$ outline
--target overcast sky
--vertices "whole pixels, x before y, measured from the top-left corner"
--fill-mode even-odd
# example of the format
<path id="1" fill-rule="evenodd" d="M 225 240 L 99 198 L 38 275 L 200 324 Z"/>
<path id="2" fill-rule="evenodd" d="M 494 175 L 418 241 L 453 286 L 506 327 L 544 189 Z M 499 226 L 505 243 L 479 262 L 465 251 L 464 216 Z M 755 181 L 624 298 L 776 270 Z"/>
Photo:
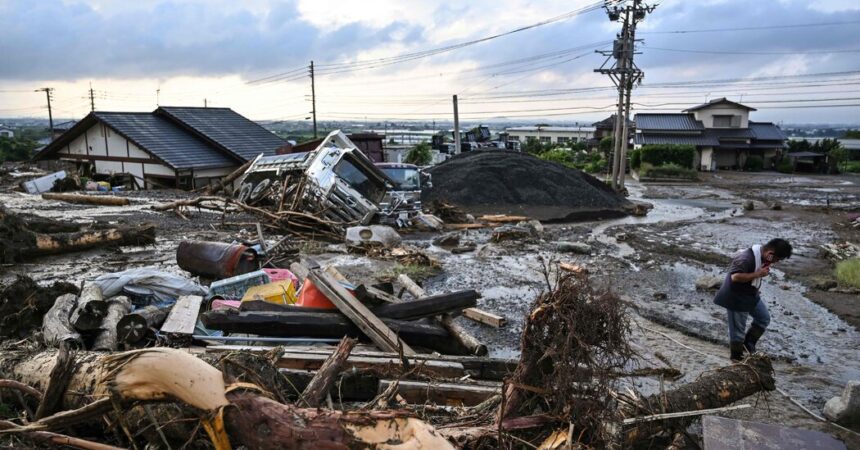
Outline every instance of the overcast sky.
<path id="1" fill-rule="evenodd" d="M 605 59 L 593 51 L 606 48 L 621 26 L 599 9 L 488 41 L 395 64 L 385 60 L 358 66 L 341 65 L 439 48 L 508 31 L 594 5 L 592 1 L 473 0 L 468 2 L 368 0 L 361 1 L 173 0 L 140 1 L 110 0 L 0 0 L 0 117 L 47 117 L 44 94 L 31 91 L 46 86 L 54 87 L 55 116 L 79 118 L 89 112 L 88 88 L 93 85 L 96 109 L 118 111 L 150 111 L 158 105 L 227 106 L 254 119 L 303 119 L 310 110 L 310 82 L 301 69 L 314 59 L 318 74 L 316 86 L 318 119 L 364 119 L 373 122 L 386 118 L 451 119 L 450 95 L 459 94 L 463 119 L 517 118 L 535 122 L 546 119 L 588 122 L 605 117 L 615 101 L 609 78 L 592 72 Z M 639 26 L 640 47 L 636 62 L 645 73 L 644 85 L 634 93 L 637 111 L 675 111 L 724 95 L 759 108 L 751 118 L 764 121 L 860 123 L 860 107 L 836 107 L 860 103 L 860 0 L 664 0 Z M 701 81 L 756 78 L 731 85 L 705 84 Z M 248 82 L 286 72 L 279 82 Z M 787 78 L 793 76 L 836 72 L 848 73 Z M 660 84 L 691 82 L 683 87 Z M 556 96 L 563 88 L 575 91 Z"/>

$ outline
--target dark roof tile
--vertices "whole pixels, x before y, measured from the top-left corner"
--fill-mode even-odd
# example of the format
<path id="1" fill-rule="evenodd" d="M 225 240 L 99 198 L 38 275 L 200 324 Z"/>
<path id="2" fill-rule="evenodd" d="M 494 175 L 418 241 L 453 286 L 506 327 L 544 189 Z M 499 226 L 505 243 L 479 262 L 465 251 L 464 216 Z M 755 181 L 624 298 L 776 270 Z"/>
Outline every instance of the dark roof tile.
<path id="1" fill-rule="evenodd" d="M 705 128 L 700 121 L 695 120 L 692 114 L 687 114 L 669 113 L 665 114 L 641 113 L 635 116 L 636 130 L 694 131 L 702 130 Z"/>

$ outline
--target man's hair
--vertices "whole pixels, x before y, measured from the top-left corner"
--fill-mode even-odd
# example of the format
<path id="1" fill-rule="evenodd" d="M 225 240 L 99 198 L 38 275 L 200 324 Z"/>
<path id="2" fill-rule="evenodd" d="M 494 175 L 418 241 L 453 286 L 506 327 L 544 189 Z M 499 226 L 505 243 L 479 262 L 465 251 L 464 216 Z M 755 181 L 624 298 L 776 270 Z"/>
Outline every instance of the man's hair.
<path id="1" fill-rule="evenodd" d="M 776 238 L 769 241 L 764 247 L 765 249 L 769 249 L 774 251 L 774 255 L 781 260 L 789 259 L 792 254 L 792 247 L 788 241 L 780 238 Z"/>

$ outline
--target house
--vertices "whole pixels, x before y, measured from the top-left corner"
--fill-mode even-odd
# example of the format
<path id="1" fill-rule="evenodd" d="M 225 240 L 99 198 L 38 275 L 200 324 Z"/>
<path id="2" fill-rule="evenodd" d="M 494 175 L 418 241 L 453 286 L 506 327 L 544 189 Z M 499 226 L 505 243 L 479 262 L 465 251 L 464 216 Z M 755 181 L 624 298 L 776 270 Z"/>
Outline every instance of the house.
<path id="1" fill-rule="evenodd" d="M 640 113 L 635 116 L 636 133 L 634 140 L 634 148 L 640 148 L 644 145 L 655 144 L 683 144 L 695 146 L 697 150 L 694 166 L 704 171 L 713 171 L 719 169 L 739 169 L 744 167 L 747 157 L 755 155 L 763 158 L 764 168 L 773 168 L 776 160 L 781 154 L 787 139 L 781 128 L 770 122 L 754 122 L 749 120 L 749 114 L 754 108 L 722 98 L 718 98 L 707 103 L 686 109 L 681 113 Z"/>
<path id="2" fill-rule="evenodd" d="M 529 138 L 533 138 L 544 144 L 558 144 L 562 145 L 570 143 L 585 142 L 594 138 L 595 128 L 587 126 L 573 127 L 549 126 L 539 126 L 516 127 L 506 128 L 505 133 L 507 133 L 507 142 L 517 141 L 521 143 L 527 142 Z"/>
<path id="3" fill-rule="evenodd" d="M 11 129 L 3 127 L 0 127 L 0 137 L 13 138 L 14 138 L 14 131 Z"/>
<path id="4" fill-rule="evenodd" d="M 285 141 L 254 122 L 228 108 L 182 107 L 160 107 L 152 112 L 91 112 L 35 155 L 34 160 L 60 159 L 74 162 L 82 172 L 97 175 L 127 174 L 139 188 L 170 187 L 189 189 L 207 185 L 230 173 L 244 163 L 260 154 L 272 155 Z"/>

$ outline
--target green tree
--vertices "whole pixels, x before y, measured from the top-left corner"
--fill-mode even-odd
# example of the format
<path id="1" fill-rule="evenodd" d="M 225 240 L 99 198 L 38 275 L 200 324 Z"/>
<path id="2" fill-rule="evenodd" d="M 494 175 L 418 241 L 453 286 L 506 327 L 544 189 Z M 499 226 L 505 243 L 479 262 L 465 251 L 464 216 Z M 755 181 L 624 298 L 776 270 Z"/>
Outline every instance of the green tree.
<path id="1" fill-rule="evenodd" d="M 0 162 L 5 161 L 21 161 L 30 159 L 32 156 L 37 144 L 35 141 L 29 139 L 14 137 L 16 138 L 0 137 Z"/>
<path id="2" fill-rule="evenodd" d="M 613 150 L 613 141 L 614 141 L 612 136 L 607 136 L 602 138 L 599 142 L 598 147 L 599 151 L 608 159 Z"/>
<path id="3" fill-rule="evenodd" d="M 410 149 L 406 156 L 405 161 L 406 163 L 413 164 L 420 166 L 424 166 L 430 164 L 432 161 L 432 155 L 430 143 L 423 142 Z"/>
<path id="4" fill-rule="evenodd" d="M 801 140 L 788 140 L 788 153 L 806 152 L 811 151 L 811 146 L 808 140 L 805 139 Z"/>
<path id="5" fill-rule="evenodd" d="M 548 149 L 535 137 L 528 137 L 525 143 L 523 143 L 521 148 L 524 152 L 535 155 L 539 155 Z"/>
<path id="6" fill-rule="evenodd" d="M 860 139 L 860 129 L 856 130 L 847 130 L 844 135 L 843 137 L 847 139 Z"/>
<path id="7" fill-rule="evenodd" d="M 827 153 L 830 161 L 830 173 L 836 173 L 845 172 L 845 166 L 850 157 L 848 150 L 841 146 L 840 142 L 833 140 L 836 144 L 835 146 L 831 146 Z"/>

